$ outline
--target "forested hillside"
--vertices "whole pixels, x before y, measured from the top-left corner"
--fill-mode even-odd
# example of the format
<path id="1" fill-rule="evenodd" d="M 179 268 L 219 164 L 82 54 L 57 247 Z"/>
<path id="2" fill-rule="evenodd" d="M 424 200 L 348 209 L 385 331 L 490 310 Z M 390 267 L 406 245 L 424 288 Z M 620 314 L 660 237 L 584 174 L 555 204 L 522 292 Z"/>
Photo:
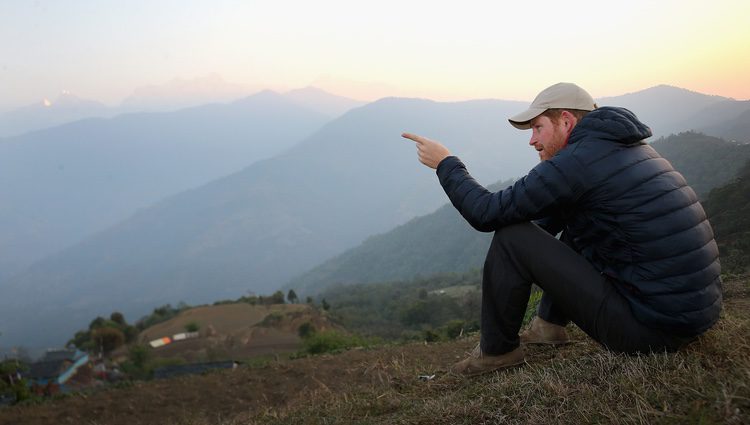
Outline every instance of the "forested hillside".
<path id="1" fill-rule="evenodd" d="M 651 144 L 659 153 L 670 161 L 676 169 L 682 173 L 688 182 L 703 200 L 712 189 L 723 185 L 731 181 L 737 174 L 745 162 L 750 159 L 750 144 L 745 144 L 729 141 L 699 133 L 690 131 L 658 139 Z"/>
<path id="2" fill-rule="evenodd" d="M 715 233 L 719 246 L 723 271 L 733 273 L 746 273 L 750 267 L 750 160 L 744 166 L 734 181 L 724 186 L 711 191 L 704 205 Z"/>
<path id="3" fill-rule="evenodd" d="M 390 339 L 425 339 L 455 338 L 463 330 L 478 330 L 481 299 L 480 287 L 481 275 L 478 268 L 466 273 L 442 273 L 422 278 L 365 284 L 353 286 L 331 286 L 318 297 L 326 300 L 326 304 L 330 305 L 330 312 L 343 326 L 352 331 L 369 336 L 375 336 Z"/>

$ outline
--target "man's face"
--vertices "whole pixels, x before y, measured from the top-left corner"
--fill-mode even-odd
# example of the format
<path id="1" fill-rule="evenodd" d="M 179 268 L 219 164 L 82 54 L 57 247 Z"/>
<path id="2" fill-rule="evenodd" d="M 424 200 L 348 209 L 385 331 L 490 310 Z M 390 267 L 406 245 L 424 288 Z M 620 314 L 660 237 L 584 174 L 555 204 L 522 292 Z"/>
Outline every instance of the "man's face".
<path id="1" fill-rule="evenodd" d="M 567 144 L 567 134 L 565 130 L 563 120 L 559 119 L 557 125 L 547 116 L 540 115 L 530 122 L 532 131 L 532 135 L 529 144 L 537 150 L 541 161 L 549 160 L 552 157 Z"/>

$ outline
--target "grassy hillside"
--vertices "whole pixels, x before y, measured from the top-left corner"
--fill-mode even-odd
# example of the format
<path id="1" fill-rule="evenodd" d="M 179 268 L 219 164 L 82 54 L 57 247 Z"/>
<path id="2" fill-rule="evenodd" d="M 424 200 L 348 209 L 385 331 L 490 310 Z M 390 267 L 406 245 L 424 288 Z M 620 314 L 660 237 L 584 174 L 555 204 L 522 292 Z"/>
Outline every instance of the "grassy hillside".
<path id="1" fill-rule="evenodd" d="M 297 351 L 302 346 L 302 341 L 298 334 L 298 328 L 307 322 L 320 332 L 341 328 L 331 322 L 329 318 L 311 305 L 301 304 L 252 305 L 245 303 L 232 303 L 223 305 L 203 306 L 187 309 L 173 318 L 145 329 L 138 335 L 138 341 L 143 345 L 152 340 L 184 332 L 189 325 L 198 327 L 199 338 L 173 342 L 168 345 L 150 350 L 150 355 L 155 358 L 178 359 L 187 363 L 231 359 L 237 360 L 250 358 L 262 355 L 286 353 Z M 128 351 L 126 347 L 121 350 L 122 354 Z"/>
<path id="2" fill-rule="evenodd" d="M 309 423 L 316 424 L 365 424 L 588 423 L 656 423 L 673 424 L 750 423 L 750 283 L 748 277 L 725 281 L 725 308 L 719 323 L 680 353 L 636 356 L 615 355 L 605 351 L 571 325 L 575 344 L 559 347 L 528 347 L 526 364 L 518 368 L 467 379 L 447 373 L 447 366 L 463 357 L 477 342 L 476 335 L 453 342 L 429 344 L 417 343 L 282 361 L 195 376 L 129 384 L 81 396 L 69 396 L 41 404 L 4 408 L 0 414 L 0 424 L 46 424 L 61 421 L 107 425 L 127 424 L 224 425 Z"/>

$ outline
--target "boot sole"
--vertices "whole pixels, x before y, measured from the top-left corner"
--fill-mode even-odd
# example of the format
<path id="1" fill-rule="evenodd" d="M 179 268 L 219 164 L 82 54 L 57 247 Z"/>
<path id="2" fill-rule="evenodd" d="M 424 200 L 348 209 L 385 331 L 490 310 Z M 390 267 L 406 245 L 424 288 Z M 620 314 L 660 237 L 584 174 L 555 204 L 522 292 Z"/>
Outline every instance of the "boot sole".
<path id="1" fill-rule="evenodd" d="M 459 374 L 468 378 L 475 377 L 487 374 L 494 372 L 500 371 L 516 367 L 523 365 L 525 363 L 525 359 L 519 362 L 507 365 L 504 365 L 494 369 L 478 371 L 470 373 L 459 373 Z"/>
<path id="2" fill-rule="evenodd" d="M 528 345 L 550 345 L 555 346 L 566 345 L 571 343 L 573 342 L 569 340 L 553 341 L 540 341 L 536 340 L 538 341 L 521 341 L 521 344 Z"/>

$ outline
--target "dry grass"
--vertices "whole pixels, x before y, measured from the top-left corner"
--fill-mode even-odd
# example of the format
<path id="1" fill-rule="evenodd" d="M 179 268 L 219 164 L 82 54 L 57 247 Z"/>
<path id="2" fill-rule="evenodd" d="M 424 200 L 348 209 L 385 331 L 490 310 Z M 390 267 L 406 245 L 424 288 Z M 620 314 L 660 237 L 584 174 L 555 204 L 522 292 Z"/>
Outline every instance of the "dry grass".
<path id="1" fill-rule="evenodd" d="M 173 425 L 320 424 L 492 424 L 496 423 L 565 424 L 594 423 L 651 424 L 750 424 L 750 293 L 748 278 L 725 282 L 725 311 L 716 326 L 680 353 L 637 356 L 616 355 L 602 349 L 577 329 L 570 329 L 576 343 L 562 347 L 530 347 L 527 351 L 527 365 L 470 379 L 449 374 L 445 369 L 476 345 L 477 335 L 462 340 L 435 344 L 409 344 L 357 350 L 291 360 L 276 360 L 252 367 L 181 378 L 143 382 L 29 406 L 18 406 L 0 410 L 0 424 L 28 424 L 71 423 L 107 425 L 169 424 Z M 434 379 L 422 380 L 418 376 L 435 374 Z"/>
<path id="2" fill-rule="evenodd" d="M 381 362 L 361 372 L 367 374 L 377 374 L 379 379 L 371 386 L 354 386 L 338 393 L 322 392 L 311 394 L 286 408 L 253 415 L 241 415 L 225 423 L 309 423 L 332 424 L 346 423 L 431 424 L 547 423 L 702 424 L 737 424 L 750 422 L 750 319 L 748 310 L 747 281 L 727 282 L 727 303 L 721 321 L 710 331 L 679 353 L 632 356 L 614 354 L 601 349 L 578 330 L 573 331 L 579 343 L 559 348 L 530 348 L 526 366 L 467 380 L 438 370 L 436 379 L 425 382 L 416 378 L 426 370 L 425 366 L 395 355 L 390 362 Z"/>

